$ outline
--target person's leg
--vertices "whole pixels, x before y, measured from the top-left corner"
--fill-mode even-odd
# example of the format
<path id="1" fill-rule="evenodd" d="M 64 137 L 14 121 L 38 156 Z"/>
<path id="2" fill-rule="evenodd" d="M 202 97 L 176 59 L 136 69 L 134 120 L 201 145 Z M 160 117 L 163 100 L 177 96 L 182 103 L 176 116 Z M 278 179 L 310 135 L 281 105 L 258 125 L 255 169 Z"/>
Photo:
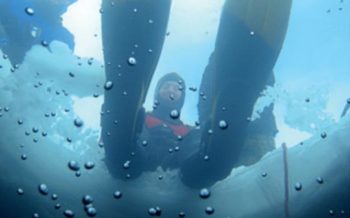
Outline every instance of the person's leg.
<path id="1" fill-rule="evenodd" d="M 199 108 L 202 131 L 201 152 L 195 155 L 184 164 L 182 170 L 182 178 L 185 184 L 195 187 L 208 186 L 228 176 L 232 169 L 236 164 L 246 136 L 246 130 L 248 125 L 247 118 L 251 115 L 255 102 L 266 85 L 278 56 L 285 36 L 291 4 L 291 0 L 227 0 L 224 6 L 218 32 L 215 50 L 211 57 L 210 62 L 202 78 L 206 79 L 210 78 L 211 82 L 202 81 L 203 94 L 209 97 L 205 100 L 200 96 L 200 101 L 207 101 L 207 103 L 200 103 L 199 107 L 205 106 L 205 109 Z M 220 122 L 224 121 L 228 124 L 227 128 L 220 127 Z"/>
<path id="2" fill-rule="evenodd" d="M 130 0 L 114 1 L 104 0 L 101 7 L 102 19 L 102 29 L 103 45 L 107 83 L 101 121 L 102 129 L 101 139 L 104 143 L 106 156 L 106 164 L 111 174 L 120 178 L 124 178 L 127 173 L 133 176 L 141 172 L 139 166 L 135 166 L 138 155 L 135 150 L 136 144 L 136 136 L 141 129 L 143 124 L 142 105 L 145 99 L 148 87 L 159 58 L 165 37 L 171 2 L 171 0 Z M 127 171 L 123 169 L 123 165 L 127 160 L 131 161 L 130 167 Z M 131 156 L 131 152 L 136 152 L 135 156 Z"/>

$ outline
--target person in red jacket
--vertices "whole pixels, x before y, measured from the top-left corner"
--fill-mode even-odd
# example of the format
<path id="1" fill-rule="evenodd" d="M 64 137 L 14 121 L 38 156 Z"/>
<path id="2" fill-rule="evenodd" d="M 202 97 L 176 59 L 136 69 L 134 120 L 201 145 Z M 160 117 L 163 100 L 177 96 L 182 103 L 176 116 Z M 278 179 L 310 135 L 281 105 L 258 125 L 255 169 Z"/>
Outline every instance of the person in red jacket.
<path id="1" fill-rule="evenodd" d="M 152 171 L 159 167 L 163 168 L 163 170 L 180 168 L 181 164 L 192 154 L 198 150 L 198 145 L 199 135 L 195 134 L 199 131 L 193 127 L 184 124 L 180 118 L 181 110 L 183 106 L 185 98 L 185 82 L 177 73 L 168 73 L 159 80 L 155 90 L 155 103 L 152 111 L 145 113 L 145 117 L 143 129 L 139 137 L 138 143 L 142 160 L 142 164 L 135 167 L 140 167 L 142 171 Z"/>

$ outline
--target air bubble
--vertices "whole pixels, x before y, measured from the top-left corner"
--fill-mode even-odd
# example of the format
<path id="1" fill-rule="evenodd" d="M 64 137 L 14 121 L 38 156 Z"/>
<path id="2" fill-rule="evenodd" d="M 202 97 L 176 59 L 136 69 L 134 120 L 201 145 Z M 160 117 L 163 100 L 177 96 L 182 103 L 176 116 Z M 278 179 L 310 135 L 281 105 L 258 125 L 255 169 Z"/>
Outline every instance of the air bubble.
<path id="1" fill-rule="evenodd" d="M 326 132 L 322 132 L 324 133 L 321 133 L 321 138 L 324 139 L 327 137 L 327 133 Z"/>
<path id="2" fill-rule="evenodd" d="M 175 109 L 170 112 L 170 117 L 173 119 L 178 119 L 180 115 L 179 111 Z"/>
<path id="3" fill-rule="evenodd" d="M 26 154 L 22 154 L 21 157 L 22 160 L 26 160 L 27 159 L 27 155 Z"/>
<path id="4" fill-rule="evenodd" d="M 52 194 L 51 199 L 53 200 L 57 200 L 58 199 L 58 195 L 56 194 Z"/>
<path id="5" fill-rule="evenodd" d="M 69 218 L 71 218 L 75 216 L 74 212 L 71 210 L 65 210 L 64 213 L 65 216 Z"/>
<path id="6" fill-rule="evenodd" d="M 48 47 L 49 43 L 45 40 L 42 40 L 41 42 L 42 46 L 47 47 Z"/>
<path id="7" fill-rule="evenodd" d="M 95 208 L 93 207 L 89 207 L 87 210 L 87 215 L 90 217 L 95 217 L 97 214 L 97 212 Z"/>
<path id="8" fill-rule="evenodd" d="M 31 15 L 29 16 L 33 16 L 35 12 L 33 11 L 35 10 L 29 7 L 26 7 L 25 10 L 26 14 Z"/>
<path id="9" fill-rule="evenodd" d="M 128 160 L 123 164 L 123 168 L 126 169 L 130 168 L 130 164 L 131 162 L 132 161 Z"/>
<path id="10" fill-rule="evenodd" d="M 205 210 L 206 214 L 210 215 L 214 213 L 215 209 L 212 207 L 208 206 L 208 208 L 207 206 Z"/>
<path id="11" fill-rule="evenodd" d="M 297 191 L 301 191 L 302 189 L 302 184 L 299 182 L 298 181 L 295 185 L 295 190 Z"/>
<path id="12" fill-rule="evenodd" d="M 111 81 L 107 81 L 104 85 L 104 89 L 107 90 L 111 90 L 113 86 L 113 82 Z"/>
<path id="13" fill-rule="evenodd" d="M 83 204 L 86 205 L 93 203 L 94 200 L 93 200 L 92 196 L 88 195 L 85 195 L 82 199 Z"/>
<path id="14" fill-rule="evenodd" d="M 24 194 L 24 190 L 20 188 L 17 189 L 17 194 L 19 195 L 23 195 Z"/>
<path id="15" fill-rule="evenodd" d="M 49 192 L 48 188 L 46 184 L 40 184 L 38 187 L 39 192 L 44 195 L 48 195 Z"/>
<path id="16" fill-rule="evenodd" d="M 87 161 L 84 165 L 86 169 L 88 169 L 89 170 L 94 168 L 95 164 L 95 163 L 91 161 Z"/>
<path id="17" fill-rule="evenodd" d="M 80 127 L 84 126 L 83 125 L 83 121 L 81 119 L 77 118 L 74 120 L 74 125 L 79 128 Z"/>
<path id="18" fill-rule="evenodd" d="M 134 57 L 129 57 L 128 59 L 128 63 L 131 67 L 132 66 L 136 65 L 137 61 L 136 60 Z"/>
<path id="19" fill-rule="evenodd" d="M 121 191 L 115 191 L 113 195 L 115 197 L 113 198 L 119 199 L 123 196 L 122 195 Z"/>
<path id="20" fill-rule="evenodd" d="M 317 177 L 316 180 L 319 184 L 323 184 L 324 183 L 324 179 L 321 177 Z"/>
<path id="21" fill-rule="evenodd" d="M 205 199 L 210 197 L 211 193 L 210 192 L 207 188 L 202 188 L 204 189 L 201 189 L 199 194 L 202 199 Z"/>
<path id="22" fill-rule="evenodd" d="M 72 160 L 68 162 L 68 166 L 70 169 L 74 171 L 78 171 L 80 168 L 79 163 L 76 161 Z"/>
<path id="23" fill-rule="evenodd" d="M 219 127 L 222 129 L 227 129 L 228 127 L 228 125 L 226 121 L 225 120 L 221 120 L 220 122 L 219 120 Z"/>

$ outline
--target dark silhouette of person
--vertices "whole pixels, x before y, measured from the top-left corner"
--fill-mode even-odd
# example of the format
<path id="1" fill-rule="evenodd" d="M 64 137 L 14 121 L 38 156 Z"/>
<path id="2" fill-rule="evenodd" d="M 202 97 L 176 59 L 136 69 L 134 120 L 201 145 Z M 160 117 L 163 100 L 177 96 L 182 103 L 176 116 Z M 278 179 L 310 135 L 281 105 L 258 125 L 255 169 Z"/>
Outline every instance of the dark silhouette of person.
<path id="1" fill-rule="evenodd" d="M 286 32 L 291 4 L 291 0 L 227 0 L 223 7 L 214 50 L 203 75 L 199 92 L 199 102 L 198 106 L 200 129 L 200 139 L 197 145 L 199 149 L 184 160 L 180 167 L 180 178 L 186 186 L 198 188 L 207 187 L 227 177 L 235 166 L 240 165 L 240 157 L 248 136 L 248 130 L 251 125 L 247 120 L 251 116 L 255 102 L 260 97 L 261 93 L 271 80 L 273 73 L 273 69 L 281 49 Z M 113 6 L 109 1 L 105 0 L 102 4 L 102 27 L 103 43 L 107 80 L 114 84 L 113 88 L 106 90 L 103 110 L 101 139 L 105 145 L 107 167 L 112 174 L 119 178 L 116 168 L 124 164 L 126 160 L 134 159 L 135 166 L 138 166 L 135 149 L 137 139 L 141 134 L 144 123 L 144 113 L 142 107 L 153 73 L 157 65 L 165 37 L 171 2 L 170 0 L 149 0 L 121 2 Z M 272 108 L 268 108 L 269 118 L 260 120 L 273 123 L 266 125 L 272 128 L 271 135 L 275 134 L 274 128 L 274 119 L 272 113 Z M 132 177 L 133 167 L 129 167 L 129 172 Z M 119 121 L 119 126 L 114 125 L 112 121 Z M 256 125 L 263 129 L 264 125 Z M 130 62 L 130 58 L 135 61 Z"/>

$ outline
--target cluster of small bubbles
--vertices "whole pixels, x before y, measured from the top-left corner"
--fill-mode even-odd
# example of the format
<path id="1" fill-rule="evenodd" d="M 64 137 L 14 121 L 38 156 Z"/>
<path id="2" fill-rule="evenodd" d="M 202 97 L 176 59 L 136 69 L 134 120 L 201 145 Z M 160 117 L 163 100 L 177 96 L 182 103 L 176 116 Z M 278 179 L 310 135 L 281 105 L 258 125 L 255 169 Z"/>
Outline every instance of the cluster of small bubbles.
<path id="1" fill-rule="evenodd" d="M 116 199 L 120 199 L 122 196 L 122 192 L 117 190 L 117 192 L 116 190 L 113 194 L 113 197 Z"/>
<path id="2" fill-rule="evenodd" d="M 189 87 L 189 90 L 195 92 L 197 91 L 197 88 L 195 87 Z"/>
<path id="3" fill-rule="evenodd" d="M 70 218 L 74 217 L 75 215 L 73 211 L 68 209 L 66 210 L 65 210 L 63 214 L 67 217 Z"/>
<path id="4" fill-rule="evenodd" d="M 80 168 L 80 166 L 78 162 L 73 160 L 69 161 L 68 164 L 69 169 L 70 169 L 74 171 L 78 171 Z"/>
<path id="5" fill-rule="evenodd" d="M 298 181 L 295 185 L 295 189 L 296 191 L 300 191 L 302 188 L 302 184 L 299 182 Z"/>
<path id="6" fill-rule="evenodd" d="M 178 215 L 180 218 L 185 217 L 185 212 L 179 212 L 179 215 Z"/>
<path id="7" fill-rule="evenodd" d="M 84 126 L 83 125 L 83 121 L 79 118 L 76 118 L 74 121 L 74 125 L 79 128 L 80 127 Z"/>
<path id="8" fill-rule="evenodd" d="M 26 160 L 27 159 L 27 155 L 26 154 L 22 154 L 21 157 L 22 160 Z"/>
<path id="9" fill-rule="evenodd" d="M 87 161 L 84 165 L 87 170 L 93 169 L 95 165 L 95 163 L 91 161 Z"/>
<path id="10" fill-rule="evenodd" d="M 153 208 L 155 207 L 149 208 L 148 213 L 150 216 L 161 216 L 161 212 L 162 212 L 160 207 L 156 206 L 158 207 Z"/>
<path id="11" fill-rule="evenodd" d="M 94 200 L 93 200 L 92 196 L 88 195 L 85 195 L 84 197 L 83 195 L 82 202 L 85 206 L 86 205 L 93 203 Z"/>
<path id="12" fill-rule="evenodd" d="M 206 206 L 205 213 L 209 215 L 210 215 L 214 213 L 215 209 L 212 207 L 208 206 L 207 208 Z"/>
<path id="13" fill-rule="evenodd" d="M 49 190 L 46 184 L 40 184 L 38 187 L 39 192 L 44 195 L 48 195 L 49 191 Z"/>
<path id="14" fill-rule="evenodd" d="M 52 200 L 57 200 L 58 199 L 58 195 L 54 193 L 53 193 L 51 197 Z"/>
<path id="15" fill-rule="evenodd" d="M 129 57 L 127 63 L 131 66 L 132 66 L 136 65 L 137 61 L 136 61 L 135 57 Z"/>
<path id="16" fill-rule="evenodd" d="M 123 168 L 126 169 L 130 168 L 130 164 L 131 162 L 132 161 L 128 160 L 123 164 Z"/>
<path id="17" fill-rule="evenodd" d="M 39 218 L 40 217 L 38 213 L 34 213 L 32 217 L 35 218 Z"/>
<path id="18" fill-rule="evenodd" d="M 327 133 L 326 132 L 322 132 L 321 135 L 320 135 L 322 139 L 325 139 L 327 137 Z"/>
<path id="19" fill-rule="evenodd" d="M 209 198 L 211 194 L 209 190 L 206 188 L 204 188 L 200 190 L 199 196 L 203 199 Z"/>
<path id="20" fill-rule="evenodd" d="M 24 194 L 24 190 L 22 188 L 18 188 L 17 191 L 18 196 L 19 195 L 23 195 Z"/>
<path id="21" fill-rule="evenodd" d="M 267 177 L 267 173 L 266 172 L 262 172 L 264 173 L 261 173 L 262 178 L 263 177 Z"/>
<path id="22" fill-rule="evenodd" d="M 30 15 L 31 16 L 35 15 L 34 14 L 34 9 L 30 8 L 31 7 L 26 7 L 25 10 L 26 14 Z"/>
<path id="23" fill-rule="evenodd" d="M 219 124 L 220 129 L 227 129 L 228 127 L 228 125 L 226 121 L 225 120 L 221 120 L 220 119 Z"/>
<path id="24" fill-rule="evenodd" d="M 171 110 L 170 115 L 171 118 L 174 119 L 178 119 L 180 115 L 179 111 L 175 109 L 173 110 Z"/>
<path id="25" fill-rule="evenodd" d="M 317 177 L 316 180 L 319 184 L 323 184 L 324 183 L 324 179 L 321 177 Z"/>
<path id="26" fill-rule="evenodd" d="M 107 81 L 104 85 L 104 89 L 107 90 L 111 90 L 113 86 L 113 82 L 111 81 Z"/>

